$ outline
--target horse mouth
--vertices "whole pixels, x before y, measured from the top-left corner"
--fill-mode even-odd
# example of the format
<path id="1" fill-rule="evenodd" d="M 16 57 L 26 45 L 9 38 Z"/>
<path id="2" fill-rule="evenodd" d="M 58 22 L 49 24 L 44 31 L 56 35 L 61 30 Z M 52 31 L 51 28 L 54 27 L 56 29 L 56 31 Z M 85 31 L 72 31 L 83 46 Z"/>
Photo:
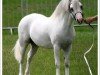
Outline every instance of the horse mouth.
<path id="1" fill-rule="evenodd" d="M 80 19 L 76 19 L 76 21 L 80 24 L 82 24 L 83 20 L 81 17 Z"/>

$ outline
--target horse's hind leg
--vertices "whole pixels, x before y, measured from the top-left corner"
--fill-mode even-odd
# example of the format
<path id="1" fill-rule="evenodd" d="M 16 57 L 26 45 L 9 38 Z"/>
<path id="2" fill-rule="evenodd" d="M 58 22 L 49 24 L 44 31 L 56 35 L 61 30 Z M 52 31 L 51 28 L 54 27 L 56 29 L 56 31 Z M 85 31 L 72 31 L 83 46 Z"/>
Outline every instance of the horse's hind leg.
<path id="1" fill-rule="evenodd" d="M 33 57 L 37 50 L 38 46 L 31 41 L 31 48 L 27 55 L 27 61 L 26 66 L 25 75 L 30 75 L 29 69 L 32 57 Z"/>
<path id="2" fill-rule="evenodd" d="M 22 70 L 22 64 L 23 62 L 22 63 L 24 55 L 26 50 L 26 48 L 29 43 L 27 42 L 25 41 L 27 40 L 22 39 L 18 39 L 14 48 L 14 54 L 16 59 L 19 63 L 19 75 L 23 75 Z"/>

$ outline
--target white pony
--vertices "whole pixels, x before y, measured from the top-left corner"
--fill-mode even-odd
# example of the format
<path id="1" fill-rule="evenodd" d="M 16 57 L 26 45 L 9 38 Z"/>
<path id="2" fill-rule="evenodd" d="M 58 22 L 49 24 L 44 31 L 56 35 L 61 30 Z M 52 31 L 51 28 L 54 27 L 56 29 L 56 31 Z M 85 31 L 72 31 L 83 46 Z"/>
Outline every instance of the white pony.
<path id="1" fill-rule="evenodd" d="M 19 24 L 18 29 L 18 39 L 14 48 L 14 51 L 15 57 L 19 63 L 19 75 L 23 75 L 22 70 L 22 62 L 26 49 L 26 47 L 30 44 L 31 44 L 31 48 L 27 56 L 27 62 L 26 66 L 25 75 L 30 75 L 29 69 L 30 63 L 32 58 L 36 52 L 39 46 L 41 46 L 47 48 L 53 48 L 54 50 L 54 54 L 56 69 L 56 75 L 60 75 L 60 65 L 59 52 L 61 48 L 64 52 L 65 64 L 65 75 L 69 75 L 69 55 L 73 38 L 74 38 L 75 34 L 74 26 L 70 24 L 72 24 L 72 20 L 75 19 L 78 23 L 82 23 L 83 16 L 82 15 L 82 5 L 79 0 L 61 0 L 60 2 L 53 13 L 50 17 L 47 17 L 43 15 L 35 13 L 28 15 L 23 18 L 22 19 Z"/>

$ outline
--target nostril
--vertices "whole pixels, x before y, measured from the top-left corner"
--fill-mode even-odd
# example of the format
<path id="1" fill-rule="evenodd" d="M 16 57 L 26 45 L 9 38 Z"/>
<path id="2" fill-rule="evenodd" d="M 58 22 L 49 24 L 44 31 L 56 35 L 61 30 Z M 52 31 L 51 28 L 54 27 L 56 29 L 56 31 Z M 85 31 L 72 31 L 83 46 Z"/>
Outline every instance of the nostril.
<path id="1" fill-rule="evenodd" d="M 77 20 L 81 22 L 81 21 L 84 19 L 80 18 Z"/>

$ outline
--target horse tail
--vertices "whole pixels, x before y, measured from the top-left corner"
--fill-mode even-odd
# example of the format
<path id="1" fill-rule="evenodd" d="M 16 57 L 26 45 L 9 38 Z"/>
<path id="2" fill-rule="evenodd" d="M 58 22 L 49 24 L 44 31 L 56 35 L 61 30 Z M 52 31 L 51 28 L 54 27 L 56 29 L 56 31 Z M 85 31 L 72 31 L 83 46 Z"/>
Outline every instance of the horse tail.
<path id="1" fill-rule="evenodd" d="M 15 45 L 13 49 L 14 51 L 14 55 L 16 60 L 20 63 L 22 59 L 22 55 L 23 51 L 21 50 L 21 46 L 19 42 L 19 40 L 17 40 Z"/>

